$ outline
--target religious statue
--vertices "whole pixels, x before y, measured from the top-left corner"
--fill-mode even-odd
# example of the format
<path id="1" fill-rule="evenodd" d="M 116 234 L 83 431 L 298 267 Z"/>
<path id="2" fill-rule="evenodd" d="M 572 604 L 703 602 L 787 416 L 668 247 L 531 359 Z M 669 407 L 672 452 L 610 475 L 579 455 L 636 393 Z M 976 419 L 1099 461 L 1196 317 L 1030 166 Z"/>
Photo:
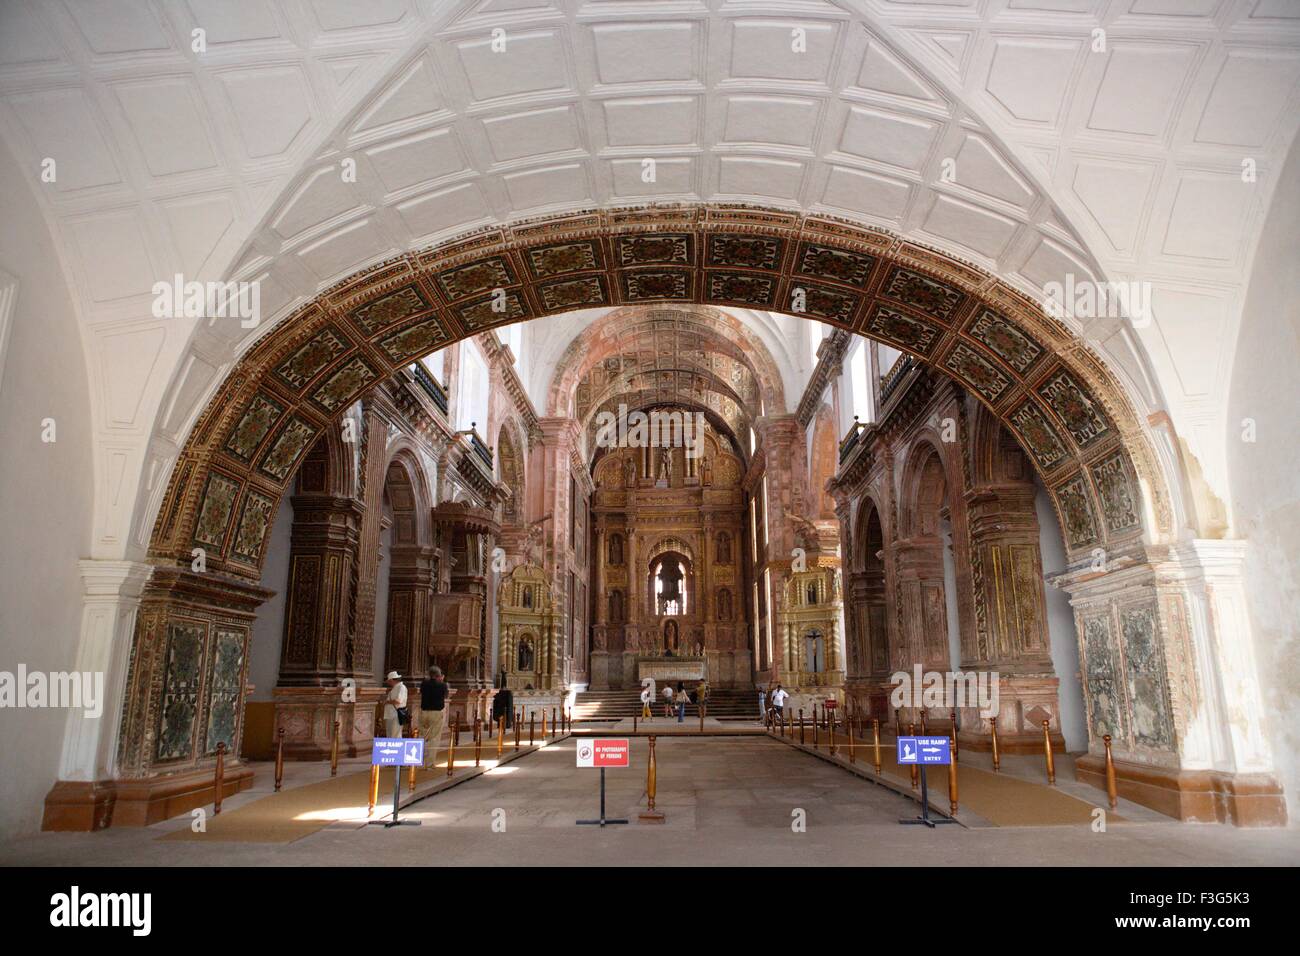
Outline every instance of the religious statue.
<path id="1" fill-rule="evenodd" d="M 531 641 L 526 638 L 520 644 L 518 652 L 518 670 L 525 672 L 533 671 L 533 651 Z"/>
<path id="2" fill-rule="evenodd" d="M 731 536 L 726 532 L 719 532 L 716 539 L 716 559 L 719 564 L 727 564 L 731 563 Z"/>
<path id="3" fill-rule="evenodd" d="M 705 456 L 702 461 L 701 468 L 702 485 L 708 486 L 712 484 L 712 457 Z"/>
<path id="4" fill-rule="evenodd" d="M 726 587 L 719 590 L 717 597 L 717 616 L 719 621 L 726 622 L 731 621 L 732 611 L 731 592 Z"/>
<path id="5" fill-rule="evenodd" d="M 672 463 L 670 448 L 664 447 L 660 451 L 656 476 L 657 479 L 668 481 L 671 477 Z"/>
<path id="6" fill-rule="evenodd" d="M 677 646 L 678 642 L 678 627 L 676 621 L 670 620 L 665 623 L 664 630 L 664 645 L 666 650 L 671 650 Z"/>
<path id="7" fill-rule="evenodd" d="M 609 538 L 608 557 L 609 564 L 615 566 L 622 565 L 623 561 L 623 540 L 620 534 L 615 533 Z"/>
<path id="8" fill-rule="evenodd" d="M 626 484 L 630 487 L 635 487 L 638 479 L 638 468 L 635 456 L 630 456 L 625 459 L 626 465 Z"/>

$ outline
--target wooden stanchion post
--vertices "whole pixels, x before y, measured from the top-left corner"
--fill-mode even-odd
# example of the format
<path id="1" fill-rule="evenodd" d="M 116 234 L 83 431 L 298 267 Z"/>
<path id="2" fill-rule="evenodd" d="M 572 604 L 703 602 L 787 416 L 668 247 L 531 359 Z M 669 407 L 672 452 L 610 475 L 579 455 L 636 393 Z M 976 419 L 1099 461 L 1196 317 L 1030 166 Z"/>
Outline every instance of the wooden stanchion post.
<path id="1" fill-rule="evenodd" d="M 1055 777 L 1054 762 L 1048 720 L 1042 720 L 1045 750 L 1046 766 L 1049 784 L 1055 786 Z"/>
<path id="2" fill-rule="evenodd" d="M 372 765 L 371 769 L 368 802 L 368 816 L 372 815 L 377 801 L 379 782 L 379 775 L 380 767 L 377 765 Z"/>
<path id="3" fill-rule="evenodd" d="M 992 766 L 995 773 L 1000 771 L 1000 759 L 996 717 L 990 717 Z"/>
<path id="4" fill-rule="evenodd" d="M 876 774 L 880 775 L 882 771 L 880 733 L 880 720 L 872 718 L 873 729 L 874 769 Z"/>
<path id="5" fill-rule="evenodd" d="M 656 743 L 656 736 L 651 734 L 648 738 L 649 751 L 647 765 L 646 791 L 647 797 L 647 809 L 639 815 L 639 820 L 644 823 L 655 824 L 663 823 L 665 819 L 664 814 L 656 810 L 657 772 Z"/>
<path id="6" fill-rule="evenodd" d="M 958 759 L 957 729 L 956 712 L 954 709 L 950 715 L 952 746 L 952 758 L 954 762 Z"/>
<path id="7" fill-rule="evenodd" d="M 836 712 L 834 708 L 828 708 L 827 715 L 830 745 L 829 746 L 829 752 L 832 757 L 836 755 L 837 751 L 836 744 Z"/>
<path id="8" fill-rule="evenodd" d="M 633 730 L 634 734 L 637 733 L 639 715 L 634 714 L 633 719 Z"/>
<path id="9" fill-rule="evenodd" d="M 475 767 L 479 767 L 481 763 L 482 737 L 482 722 L 481 718 L 476 717 L 474 738 L 475 748 Z"/>
<path id="10" fill-rule="evenodd" d="M 1112 754 L 1112 736 L 1106 733 L 1103 737 L 1105 752 L 1105 764 L 1106 786 L 1109 808 L 1113 810 L 1117 809 L 1117 790 L 1115 769 Z"/>
<path id="11" fill-rule="evenodd" d="M 955 759 L 956 747 L 956 732 L 955 725 L 951 734 L 953 758 L 948 768 L 949 782 L 950 815 L 955 816 L 958 811 L 958 789 L 957 764 Z"/>
<path id="12" fill-rule="evenodd" d="M 803 709 L 799 707 L 799 741 L 802 746 L 806 743 L 805 732 L 805 727 Z"/>
<path id="13" fill-rule="evenodd" d="M 541 725 L 540 729 L 541 733 L 541 739 L 545 740 L 547 736 L 547 715 L 544 707 L 541 712 Z"/>
<path id="14" fill-rule="evenodd" d="M 553 738 L 556 735 L 558 726 L 556 718 L 556 708 L 553 707 L 552 709 L 551 734 Z"/>
<path id="15" fill-rule="evenodd" d="M 895 721 L 896 737 L 902 736 L 901 713 L 901 709 L 897 708 L 895 710 Z"/>
<path id="16" fill-rule="evenodd" d="M 502 757 L 504 744 L 505 726 L 505 721 L 504 714 L 498 718 L 497 739 L 497 760 L 500 761 Z"/>
<path id="17" fill-rule="evenodd" d="M 927 711 L 922 708 L 920 716 L 920 725 L 921 735 L 924 736 L 928 735 L 927 720 Z"/>
<path id="18" fill-rule="evenodd" d="M 814 749 L 819 749 L 820 723 L 817 718 L 816 705 L 814 705 L 813 724 L 813 743 Z"/>
<path id="19" fill-rule="evenodd" d="M 522 722 L 522 711 L 515 713 L 513 722 L 514 726 L 514 749 L 517 753 L 520 748 L 520 738 Z"/>
<path id="20" fill-rule="evenodd" d="M 919 767 L 915 764 L 911 764 L 911 787 L 913 790 L 917 789 L 919 778 Z M 909 723 L 908 728 L 908 736 L 915 736 L 915 723 Z"/>
<path id="21" fill-rule="evenodd" d="M 699 732 L 703 734 L 705 717 L 703 704 L 701 702 L 698 706 L 699 714 Z"/>
<path id="22" fill-rule="evenodd" d="M 851 764 L 855 763 L 855 741 L 854 734 L 853 719 L 849 718 L 846 722 L 846 726 L 848 741 L 848 759 Z"/>
<path id="23" fill-rule="evenodd" d="M 283 752 L 284 744 L 285 730 L 282 726 L 278 731 L 278 736 L 277 751 L 275 769 L 275 782 L 274 786 L 275 792 L 281 791 L 284 769 L 284 761 Z"/>
<path id="24" fill-rule="evenodd" d="M 213 814 L 217 815 L 221 812 L 224 784 L 224 759 L 226 751 L 226 746 L 224 742 L 219 742 L 216 749 L 216 759 L 214 779 L 214 786 L 215 792 Z"/>
<path id="25" fill-rule="evenodd" d="M 331 763 L 330 776 L 333 777 L 337 775 L 338 766 L 339 740 L 340 722 L 336 719 L 333 724 L 333 735 L 331 745 Z"/>
<path id="26" fill-rule="evenodd" d="M 451 733 L 449 741 L 447 769 L 447 776 L 452 776 L 454 772 L 455 751 L 459 738 L 459 729 L 458 716 L 453 714 Z"/>
<path id="27" fill-rule="evenodd" d="M 529 746 L 534 746 L 535 740 L 535 727 L 536 711 L 531 711 L 529 714 Z M 543 714 L 543 731 L 544 729 L 544 721 L 545 719 Z"/>

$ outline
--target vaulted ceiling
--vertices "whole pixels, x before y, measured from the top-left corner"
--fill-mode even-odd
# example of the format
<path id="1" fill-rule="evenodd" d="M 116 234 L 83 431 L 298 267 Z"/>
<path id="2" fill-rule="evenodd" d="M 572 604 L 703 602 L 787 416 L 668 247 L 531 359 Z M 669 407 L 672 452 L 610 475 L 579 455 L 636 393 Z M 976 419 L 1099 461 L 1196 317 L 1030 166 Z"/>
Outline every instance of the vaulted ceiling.
<path id="1" fill-rule="evenodd" d="M 180 441 L 234 360 L 279 317 L 358 267 L 483 226 L 561 210 L 656 201 L 745 201 L 850 217 L 954 253 L 1033 293 L 1067 275 L 1152 282 L 1154 320 L 1149 324 L 1073 320 L 1072 326 L 1113 366 L 1145 413 L 1169 410 L 1214 485 L 1222 479 L 1222 400 L 1252 257 L 1274 181 L 1300 121 L 1300 6 L 1287 0 L 841 0 L 675 0 L 653 4 L 539 0 L 223 2 L 212 0 L 30 1 L 0 10 L 0 128 L 46 212 L 83 327 L 95 420 L 98 556 L 140 553 Z M 265 321 L 251 331 L 230 320 L 154 319 L 151 285 L 178 272 L 187 278 L 259 280 Z"/>

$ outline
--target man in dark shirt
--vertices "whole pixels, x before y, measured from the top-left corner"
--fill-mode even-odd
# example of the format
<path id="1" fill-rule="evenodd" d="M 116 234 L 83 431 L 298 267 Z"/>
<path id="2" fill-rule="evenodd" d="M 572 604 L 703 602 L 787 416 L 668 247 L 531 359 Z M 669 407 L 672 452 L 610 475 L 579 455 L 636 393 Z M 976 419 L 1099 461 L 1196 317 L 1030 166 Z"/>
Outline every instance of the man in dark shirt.
<path id="1" fill-rule="evenodd" d="M 424 752 L 424 769 L 433 769 L 436 764 L 436 757 L 445 724 L 445 708 L 447 699 L 455 691 L 450 689 L 443 679 L 443 673 L 439 667 L 430 667 L 427 679 L 421 682 L 420 687 L 421 701 L 420 726 L 421 735 L 425 741 Z"/>

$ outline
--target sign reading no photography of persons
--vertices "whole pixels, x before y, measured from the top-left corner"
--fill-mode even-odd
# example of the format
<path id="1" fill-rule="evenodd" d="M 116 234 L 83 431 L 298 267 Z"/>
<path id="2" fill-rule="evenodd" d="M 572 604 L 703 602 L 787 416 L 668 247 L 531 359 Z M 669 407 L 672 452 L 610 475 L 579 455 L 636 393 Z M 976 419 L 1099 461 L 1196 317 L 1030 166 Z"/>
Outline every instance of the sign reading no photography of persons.
<path id="1" fill-rule="evenodd" d="M 947 765 L 951 763 L 950 752 L 950 739 L 946 737 L 899 737 L 897 741 L 898 749 L 897 762 L 901 765 Z"/>
<path id="2" fill-rule="evenodd" d="M 579 739 L 577 745 L 577 767 L 599 768 L 616 767 L 626 768 L 630 766 L 630 753 L 629 740 L 625 738 L 592 738 L 590 739 Z"/>

